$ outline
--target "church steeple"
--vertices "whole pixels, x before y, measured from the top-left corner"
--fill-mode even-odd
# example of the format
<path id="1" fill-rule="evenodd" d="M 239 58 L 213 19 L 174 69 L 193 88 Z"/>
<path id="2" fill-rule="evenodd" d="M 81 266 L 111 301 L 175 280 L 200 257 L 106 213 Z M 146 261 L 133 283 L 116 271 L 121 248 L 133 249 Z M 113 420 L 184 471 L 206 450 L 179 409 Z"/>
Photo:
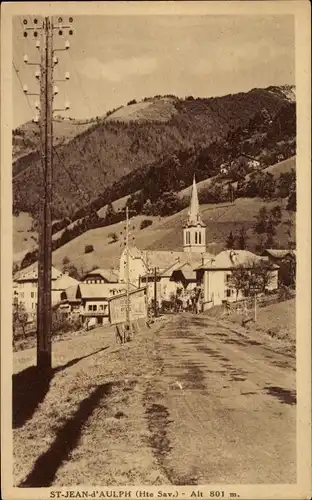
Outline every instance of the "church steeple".
<path id="1" fill-rule="evenodd" d="M 190 207 L 188 213 L 188 217 L 185 225 L 183 231 L 183 247 L 184 251 L 195 252 L 206 252 L 206 227 L 201 218 L 199 210 L 199 205 L 197 189 L 196 181 L 194 174 L 193 183 L 191 197 Z"/>
<path id="2" fill-rule="evenodd" d="M 197 224 L 203 225 L 203 223 L 200 216 L 199 209 L 199 203 L 198 198 L 197 187 L 195 178 L 194 174 L 193 181 L 192 192 L 191 197 L 190 208 L 188 212 L 188 218 L 187 223 L 189 226 L 192 225 L 199 225 Z"/>

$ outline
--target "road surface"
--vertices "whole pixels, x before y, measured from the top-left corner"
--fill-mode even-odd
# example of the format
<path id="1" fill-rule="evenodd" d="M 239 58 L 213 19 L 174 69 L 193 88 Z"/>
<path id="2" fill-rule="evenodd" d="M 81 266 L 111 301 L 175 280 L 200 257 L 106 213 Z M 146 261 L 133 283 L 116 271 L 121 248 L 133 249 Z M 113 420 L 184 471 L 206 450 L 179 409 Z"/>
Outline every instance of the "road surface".
<path id="1" fill-rule="evenodd" d="M 218 322 L 202 315 L 182 314 L 159 322 L 151 328 L 137 333 L 134 340 L 122 346 L 115 344 L 113 331 L 101 328 L 53 344 L 54 375 L 48 387 L 34 386 L 32 377 L 35 349 L 14 353 L 15 374 L 13 383 L 15 407 L 14 430 L 14 471 L 16 485 L 37 487 L 91 484 L 112 485 L 218 484 L 296 483 L 296 432 L 295 359 L 268 348 L 255 331 L 248 332 L 227 322 Z"/>
<path id="2" fill-rule="evenodd" d="M 170 482 L 175 484 L 222 483 L 290 483 L 296 481 L 296 463 L 295 458 L 296 438 L 295 362 L 292 358 L 270 351 L 259 342 L 251 339 L 232 329 L 201 316 L 180 316 L 158 331 L 155 351 L 159 372 L 150 382 L 150 390 L 154 397 L 147 410 L 154 451 Z"/>

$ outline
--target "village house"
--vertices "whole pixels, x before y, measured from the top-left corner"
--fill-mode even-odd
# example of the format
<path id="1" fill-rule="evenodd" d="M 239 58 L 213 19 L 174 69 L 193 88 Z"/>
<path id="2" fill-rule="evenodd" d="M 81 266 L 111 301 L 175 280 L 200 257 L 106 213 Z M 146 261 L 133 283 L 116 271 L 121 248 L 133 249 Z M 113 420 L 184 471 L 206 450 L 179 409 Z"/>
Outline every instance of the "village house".
<path id="1" fill-rule="evenodd" d="M 92 284 L 80 283 L 75 287 L 71 287 L 62 293 L 62 300 L 60 307 L 62 311 L 72 317 L 79 315 L 83 323 L 93 321 L 94 324 L 100 325 L 109 323 L 109 307 L 108 302 L 111 297 L 122 294 L 127 292 L 127 287 L 125 283 L 100 283 Z M 130 290 L 137 288 L 130 284 Z"/>
<path id="2" fill-rule="evenodd" d="M 28 315 L 30 320 L 34 320 L 37 312 L 38 290 L 38 264 L 36 263 L 20 271 L 14 276 L 13 287 L 13 303 L 23 305 Z M 61 301 L 61 293 L 67 288 L 79 282 L 65 273 L 63 273 L 53 266 L 52 265 L 51 280 L 51 287 L 52 307 Z"/>
<path id="3" fill-rule="evenodd" d="M 212 259 L 204 260 L 202 265 L 196 268 L 197 276 L 197 281 L 201 282 L 203 290 L 203 309 L 205 310 L 217 305 L 221 305 L 224 301 L 231 302 L 244 298 L 242 292 L 238 292 L 232 287 L 231 277 L 232 271 L 238 266 L 243 266 L 249 271 L 254 264 L 260 263 L 262 261 L 268 261 L 266 257 L 261 257 L 247 250 L 224 250 Z M 270 281 L 267 287 L 268 290 L 275 290 L 278 286 L 278 266 L 272 263 L 270 271 Z"/>
<path id="4" fill-rule="evenodd" d="M 187 219 L 182 229 L 183 233 L 183 247 L 182 251 L 150 250 L 141 250 L 135 247 L 125 248 L 120 259 L 119 282 L 127 282 L 127 250 L 128 252 L 129 267 L 128 274 L 131 283 L 138 287 L 148 283 L 148 296 L 153 299 L 154 295 L 155 280 L 156 282 L 156 293 L 159 300 L 169 300 L 171 294 L 176 292 L 177 288 L 182 286 L 184 290 L 191 290 L 196 284 L 196 274 L 193 269 L 199 265 L 203 259 L 213 258 L 212 254 L 206 252 L 206 227 L 201 218 L 199 210 L 199 206 L 196 182 L 194 176 L 190 206 Z"/>
<path id="5" fill-rule="evenodd" d="M 295 284 L 296 270 L 296 251 L 287 249 L 265 249 L 262 254 L 262 256 L 267 257 L 270 262 L 279 266 L 278 273 L 278 277 L 279 283 L 287 286 L 291 286 Z"/>
<path id="6" fill-rule="evenodd" d="M 119 279 L 118 271 L 113 269 L 106 269 L 98 268 L 91 271 L 90 271 L 83 277 L 82 282 L 82 283 L 93 284 L 101 283 L 99 284 L 108 283 L 118 283 Z"/>

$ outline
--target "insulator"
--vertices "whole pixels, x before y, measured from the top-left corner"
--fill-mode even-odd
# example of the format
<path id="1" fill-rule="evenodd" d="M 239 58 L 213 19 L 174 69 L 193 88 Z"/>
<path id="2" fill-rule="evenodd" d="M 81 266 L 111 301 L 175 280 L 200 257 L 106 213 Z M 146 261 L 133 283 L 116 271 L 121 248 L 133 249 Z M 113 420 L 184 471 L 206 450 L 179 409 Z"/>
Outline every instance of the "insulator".
<path id="1" fill-rule="evenodd" d="M 25 38 L 29 35 L 28 34 L 25 30 L 23 34 Z"/>
<path id="2" fill-rule="evenodd" d="M 36 42 L 36 48 L 39 49 L 40 49 L 40 42 L 38 39 Z"/>
<path id="3" fill-rule="evenodd" d="M 69 35 L 72 36 L 73 35 L 73 31 L 71 28 L 69 31 Z"/>
<path id="4" fill-rule="evenodd" d="M 69 23 L 72 23 L 73 21 L 73 17 L 69 17 Z"/>
<path id="5" fill-rule="evenodd" d="M 38 69 L 35 73 L 35 76 L 38 80 L 40 77 L 40 72 Z"/>
<path id="6" fill-rule="evenodd" d="M 40 104 L 37 100 L 35 103 L 35 107 L 36 109 L 40 109 Z"/>
<path id="7" fill-rule="evenodd" d="M 28 57 L 26 53 L 23 58 L 24 61 L 27 65 L 28 61 Z"/>
<path id="8" fill-rule="evenodd" d="M 65 104 L 65 109 L 68 110 L 70 109 L 70 104 L 71 103 L 67 102 Z"/>
<path id="9" fill-rule="evenodd" d="M 70 42 L 67 40 L 66 39 L 65 45 L 65 49 L 69 49 L 70 47 Z"/>
<path id="10" fill-rule="evenodd" d="M 26 93 L 28 92 L 28 87 L 26 83 L 24 86 L 23 84 L 23 92 Z"/>
<path id="11" fill-rule="evenodd" d="M 69 80 L 70 78 L 70 74 L 71 73 L 67 72 L 65 74 L 65 80 Z"/>
<path id="12" fill-rule="evenodd" d="M 58 23 L 62 23 L 63 21 L 62 17 L 59 17 L 58 19 Z"/>
<path id="13" fill-rule="evenodd" d="M 59 91 L 57 86 L 54 86 L 53 90 L 53 94 L 56 95 L 57 95 Z"/>
<path id="14" fill-rule="evenodd" d="M 53 62 L 55 65 L 58 64 L 59 60 L 57 56 L 54 56 L 53 58 Z"/>
<path id="15" fill-rule="evenodd" d="M 34 119 L 33 117 L 33 122 L 38 123 L 39 121 L 39 116 L 37 115 L 35 115 Z"/>
<path id="16" fill-rule="evenodd" d="M 34 33 L 34 37 L 37 37 L 38 36 L 38 32 L 36 31 L 34 31 L 33 35 Z"/>
<path id="17" fill-rule="evenodd" d="M 26 25 L 27 25 L 28 21 L 27 23 L 27 19 L 23 19 L 23 24 Z"/>
<path id="18" fill-rule="evenodd" d="M 59 30 L 58 34 L 61 36 L 62 36 L 63 32 L 62 30 Z"/>
<path id="19" fill-rule="evenodd" d="M 37 24 L 38 22 L 37 18 L 34 19 L 34 24 Z"/>

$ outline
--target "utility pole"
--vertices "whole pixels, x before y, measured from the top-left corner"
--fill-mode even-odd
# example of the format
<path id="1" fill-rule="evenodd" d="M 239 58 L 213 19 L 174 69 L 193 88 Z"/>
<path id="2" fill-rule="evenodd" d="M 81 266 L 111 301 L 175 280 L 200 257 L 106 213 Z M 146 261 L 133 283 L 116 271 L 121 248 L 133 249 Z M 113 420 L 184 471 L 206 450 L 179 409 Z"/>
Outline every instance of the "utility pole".
<path id="1" fill-rule="evenodd" d="M 51 338 L 52 332 L 52 308 L 51 289 L 52 267 L 52 180 L 53 160 L 53 98 L 58 92 L 57 87 L 53 88 L 53 70 L 59 59 L 54 56 L 54 52 L 68 49 L 70 45 L 67 40 L 64 49 L 53 49 L 53 30 L 58 28 L 58 34 L 62 36 L 64 27 L 69 28 L 69 35 L 74 34 L 70 26 L 63 26 L 63 19 L 58 17 L 58 24 L 54 26 L 52 17 L 45 17 L 40 27 L 39 20 L 35 18 L 32 26 L 28 26 L 27 18 L 23 20 L 25 39 L 31 31 L 36 39 L 41 33 L 41 41 L 37 39 L 36 46 L 41 52 L 40 63 L 28 62 L 28 56 L 24 54 L 24 63 L 40 67 L 40 71 L 36 71 L 35 77 L 40 81 L 40 104 L 36 102 L 36 108 L 40 110 L 40 120 L 36 116 L 33 122 L 40 122 L 40 143 L 42 174 L 42 195 L 39 210 L 39 217 L 38 272 L 37 333 L 37 367 L 39 376 L 50 376 L 52 368 Z M 36 93 L 29 93 L 26 84 L 23 88 L 25 95 L 39 95 Z M 65 111 L 69 109 L 69 104 L 65 104 L 65 108 L 54 111 Z M 63 82 L 69 79 L 70 74 L 66 73 Z M 74 20 L 69 18 L 70 23 Z"/>
<path id="2" fill-rule="evenodd" d="M 157 269 L 155 266 L 154 271 L 154 314 L 156 318 L 158 314 L 157 303 Z"/>
<path id="3" fill-rule="evenodd" d="M 148 319 L 149 296 L 149 255 L 147 250 L 146 253 L 146 313 Z"/>
<path id="4" fill-rule="evenodd" d="M 257 294 L 255 290 L 254 297 L 254 321 L 256 324 L 257 318 Z"/>
<path id="5" fill-rule="evenodd" d="M 51 18 L 46 17 L 44 21 L 42 42 L 41 59 L 40 98 L 40 134 L 41 162 L 43 174 L 42 184 L 43 192 L 42 202 L 40 208 L 39 250 L 38 271 L 38 301 L 37 324 L 37 367 L 40 373 L 49 373 L 52 367 L 51 346 L 52 322 L 51 285 L 52 239 L 52 222 L 51 218 L 52 188 L 53 138 L 52 104 L 53 66 L 52 67 L 53 47 L 53 38 Z"/>
<path id="6" fill-rule="evenodd" d="M 126 286 L 127 293 L 126 291 L 126 322 L 129 328 L 130 324 L 130 304 L 129 297 L 130 299 L 129 291 L 130 283 L 129 262 L 129 210 L 127 205 L 126 210 Z"/>

